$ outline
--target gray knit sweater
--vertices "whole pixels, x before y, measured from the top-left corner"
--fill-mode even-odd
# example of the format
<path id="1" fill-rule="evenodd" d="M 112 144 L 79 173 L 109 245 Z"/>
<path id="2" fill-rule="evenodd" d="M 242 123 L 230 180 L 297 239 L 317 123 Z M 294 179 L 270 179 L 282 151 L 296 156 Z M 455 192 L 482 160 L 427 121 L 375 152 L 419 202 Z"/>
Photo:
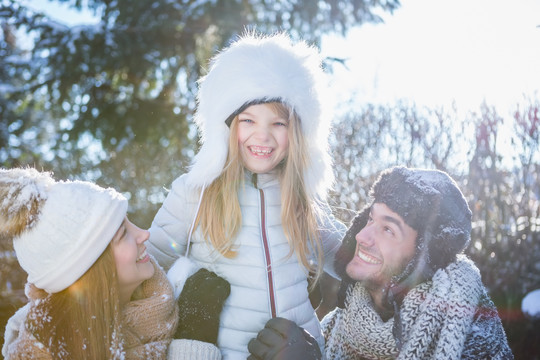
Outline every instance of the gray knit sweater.
<path id="1" fill-rule="evenodd" d="M 375 310 L 370 296 L 366 289 L 357 283 L 349 287 L 344 309 L 337 308 L 323 319 L 322 324 L 326 342 L 325 351 L 325 359 L 484 359 L 513 359 L 498 313 L 481 282 L 479 271 L 470 260 L 461 256 L 456 262 L 437 272 L 431 281 L 422 283 L 409 291 L 400 307 L 399 320 L 391 319 L 384 322 Z M 402 334 L 399 349 L 393 332 L 395 320 L 401 322 Z"/>

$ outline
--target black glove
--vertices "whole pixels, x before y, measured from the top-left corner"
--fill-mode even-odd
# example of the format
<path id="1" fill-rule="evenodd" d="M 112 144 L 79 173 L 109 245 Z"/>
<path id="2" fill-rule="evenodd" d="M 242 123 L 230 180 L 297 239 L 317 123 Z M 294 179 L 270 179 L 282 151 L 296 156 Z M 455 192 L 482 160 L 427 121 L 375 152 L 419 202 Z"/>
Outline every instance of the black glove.
<path id="1" fill-rule="evenodd" d="M 308 332 L 291 321 L 283 318 L 273 318 L 267 322 L 264 329 L 259 332 L 257 338 L 252 339 L 248 344 L 248 349 L 251 354 L 247 360 L 295 360 L 299 359 L 306 360 L 320 360 L 322 356 L 318 343 Z"/>
<path id="2" fill-rule="evenodd" d="M 188 339 L 197 340 L 210 343 L 217 344 L 217 339 L 219 326 L 220 316 L 224 303 L 230 293 L 230 286 L 229 282 L 206 269 L 202 268 L 188 278 L 178 299 L 179 311 L 179 323 L 174 339 Z"/>

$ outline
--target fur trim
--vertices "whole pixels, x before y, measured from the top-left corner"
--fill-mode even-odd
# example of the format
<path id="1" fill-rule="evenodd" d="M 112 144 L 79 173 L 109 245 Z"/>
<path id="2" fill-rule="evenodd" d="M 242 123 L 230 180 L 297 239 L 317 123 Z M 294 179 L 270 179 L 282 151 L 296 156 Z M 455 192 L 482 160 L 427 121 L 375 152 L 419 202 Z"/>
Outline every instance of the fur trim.
<path id="1" fill-rule="evenodd" d="M 256 100 L 280 99 L 294 108 L 301 120 L 303 133 L 306 138 L 310 162 L 305 175 L 308 190 L 311 194 L 325 195 L 333 180 L 330 156 L 328 152 L 328 137 L 330 129 L 330 116 L 325 115 L 326 111 L 323 107 L 323 96 L 322 91 L 326 88 L 323 83 L 324 75 L 321 66 L 321 60 L 317 50 L 303 42 L 293 44 L 285 34 L 279 34 L 265 37 L 249 34 L 242 37 L 212 59 L 209 73 L 199 81 L 198 105 L 195 118 L 201 136 L 200 141 L 202 145 L 187 176 L 187 185 L 194 187 L 211 184 L 223 171 L 228 151 L 229 128 L 225 122 L 229 116 L 246 103 Z"/>
<path id="2" fill-rule="evenodd" d="M 421 248 L 427 247 L 426 259 L 420 259 L 433 271 L 445 267 L 456 259 L 456 255 L 463 252 L 470 242 L 471 223 L 472 213 L 464 196 L 455 182 L 447 173 L 437 170 L 416 169 L 397 166 L 382 172 L 370 190 L 370 195 L 374 202 L 386 204 L 393 211 L 400 215 L 406 223 L 418 232 L 417 246 Z"/>
<path id="3" fill-rule="evenodd" d="M 32 228 L 38 218 L 41 207 L 47 198 L 47 188 L 54 183 L 50 173 L 46 172 L 40 172 L 31 168 L 26 169 L 11 169 L 13 170 L 0 169 L 0 211 L 0 232 L 11 239 L 20 236 L 23 232 Z"/>

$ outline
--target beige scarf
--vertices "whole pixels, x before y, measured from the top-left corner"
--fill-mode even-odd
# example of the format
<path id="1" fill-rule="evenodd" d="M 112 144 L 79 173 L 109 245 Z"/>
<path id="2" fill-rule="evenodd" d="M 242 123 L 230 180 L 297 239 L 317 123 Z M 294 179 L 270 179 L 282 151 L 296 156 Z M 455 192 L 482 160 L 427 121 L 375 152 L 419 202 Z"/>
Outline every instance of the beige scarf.
<path id="1" fill-rule="evenodd" d="M 122 330 L 124 337 L 124 348 L 126 352 L 126 359 L 167 359 L 167 348 L 170 343 L 176 329 L 178 321 L 178 308 L 173 294 L 173 290 L 163 270 L 152 259 L 155 269 L 155 273 L 153 277 L 142 284 L 142 291 L 131 301 L 126 305 L 122 312 Z"/>

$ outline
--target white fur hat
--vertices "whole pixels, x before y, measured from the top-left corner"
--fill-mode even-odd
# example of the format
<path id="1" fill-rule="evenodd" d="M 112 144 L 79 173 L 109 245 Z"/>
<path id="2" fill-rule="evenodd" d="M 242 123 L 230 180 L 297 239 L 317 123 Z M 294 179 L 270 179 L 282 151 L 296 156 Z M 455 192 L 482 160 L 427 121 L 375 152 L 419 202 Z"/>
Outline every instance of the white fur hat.
<path id="1" fill-rule="evenodd" d="M 28 274 L 28 282 L 50 293 L 56 293 L 69 287 L 87 271 L 104 251 L 117 231 L 126 215 L 127 209 L 127 199 L 113 189 L 104 189 L 92 183 L 79 181 L 54 182 L 49 173 L 39 172 L 34 169 L 0 169 L 0 195 L 2 199 L 0 203 L 0 226 L 4 235 L 12 238 L 17 257 L 21 266 Z"/>
<path id="2" fill-rule="evenodd" d="M 187 184 L 196 187 L 212 183 L 223 171 L 228 151 L 229 128 L 225 122 L 228 117 L 247 103 L 258 101 L 263 102 L 277 99 L 293 107 L 301 120 L 302 131 L 307 140 L 309 164 L 305 176 L 307 189 L 311 196 L 318 194 L 324 197 L 333 180 L 330 157 L 328 153 L 328 137 L 330 129 L 330 119 L 323 106 L 324 74 L 321 67 L 321 59 L 316 48 L 308 46 L 305 42 L 292 43 L 288 36 L 281 34 L 266 36 L 247 34 L 219 53 L 212 59 L 209 73 L 199 80 L 198 106 L 195 116 L 195 120 L 201 135 L 201 147 L 187 176 Z"/>

